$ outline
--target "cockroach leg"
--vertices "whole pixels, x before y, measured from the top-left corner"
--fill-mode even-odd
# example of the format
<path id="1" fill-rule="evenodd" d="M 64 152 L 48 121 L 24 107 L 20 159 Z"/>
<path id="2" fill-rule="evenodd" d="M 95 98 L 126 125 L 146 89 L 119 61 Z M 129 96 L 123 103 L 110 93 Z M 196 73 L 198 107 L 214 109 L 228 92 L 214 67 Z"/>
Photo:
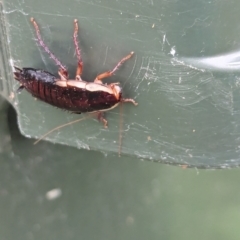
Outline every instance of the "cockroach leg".
<path id="1" fill-rule="evenodd" d="M 63 69 L 59 68 L 58 75 L 59 75 L 61 80 L 63 81 L 67 81 L 68 77 Z"/>
<path id="2" fill-rule="evenodd" d="M 131 52 L 131 53 L 119 61 L 117 65 L 114 67 L 112 71 L 108 71 L 101 74 L 97 76 L 95 80 L 93 81 L 96 83 L 102 83 L 102 80 L 105 78 L 112 76 L 124 62 L 131 58 L 134 53 L 135 52 Z"/>
<path id="3" fill-rule="evenodd" d="M 74 21 L 74 32 L 73 37 L 75 48 L 76 53 L 78 61 L 78 64 L 76 72 L 76 80 L 81 80 L 81 76 L 83 68 L 83 62 L 81 56 L 81 51 L 79 47 L 78 40 L 77 41 L 79 27 L 78 26 L 78 21 L 76 18 Z"/>
<path id="4" fill-rule="evenodd" d="M 42 39 L 40 32 L 39 27 L 37 23 L 34 18 L 32 18 L 30 19 L 35 29 L 36 35 L 39 43 L 42 47 L 46 53 L 48 53 L 50 57 L 55 63 L 59 68 L 59 73 L 60 71 L 62 75 L 60 75 L 60 77 L 64 76 L 66 79 L 68 76 L 68 72 L 66 68 L 58 59 L 49 49 Z"/>
<path id="5" fill-rule="evenodd" d="M 81 77 L 83 66 L 83 62 L 78 62 L 77 70 L 76 71 L 76 75 L 75 79 L 79 81 L 82 81 Z"/>
<path id="6" fill-rule="evenodd" d="M 138 105 L 137 101 L 136 103 L 135 100 L 127 98 L 127 99 L 122 98 L 121 101 L 122 102 L 127 103 L 125 102 L 133 103 L 136 107 Z"/>
<path id="7" fill-rule="evenodd" d="M 108 85 L 115 85 L 113 86 L 120 85 L 120 82 L 114 82 L 116 83 L 112 83 Z"/>
<path id="8" fill-rule="evenodd" d="M 104 113 L 100 111 L 98 112 L 97 113 L 97 119 L 101 122 L 103 123 L 104 127 L 104 128 L 108 128 L 108 122 L 104 117 Z"/>

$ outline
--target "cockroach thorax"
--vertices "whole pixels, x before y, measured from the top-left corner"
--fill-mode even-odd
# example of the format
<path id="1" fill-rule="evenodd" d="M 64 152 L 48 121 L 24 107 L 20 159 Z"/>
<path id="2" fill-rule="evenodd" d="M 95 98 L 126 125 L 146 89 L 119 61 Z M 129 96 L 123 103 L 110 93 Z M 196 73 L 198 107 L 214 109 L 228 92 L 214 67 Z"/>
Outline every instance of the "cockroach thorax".
<path id="1" fill-rule="evenodd" d="M 92 82 L 79 81 L 73 80 L 63 81 L 65 80 L 58 80 L 54 82 L 56 83 L 55 84 L 61 87 L 65 87 L 65 88 L 69 87 L 73 87 L 77 89 L 81 89 L 85 91 L 94 92 L 100 91 L 108 93 L 114 95 L 117 100 L 120 100 L 121 96 L 122 90 L 120 86 L 118 86 L 118 83 L 107 84 L 103 84 Z"/>
<path id="2" fill-rule="evenodd" d="M 120 100 L 122 93 L 122 89 L 118 84 L 115 83 L 107 85 L 112 89 L 114 96 L 115 94 L 116 99 Z"/>

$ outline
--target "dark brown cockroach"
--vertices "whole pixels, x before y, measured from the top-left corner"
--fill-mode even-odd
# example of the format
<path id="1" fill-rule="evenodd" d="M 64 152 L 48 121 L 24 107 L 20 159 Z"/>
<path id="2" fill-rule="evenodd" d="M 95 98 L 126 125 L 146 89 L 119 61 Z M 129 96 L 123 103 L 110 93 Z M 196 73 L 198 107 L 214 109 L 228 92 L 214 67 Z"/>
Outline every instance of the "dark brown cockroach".
<path id="1" fill-rule="evenodd" d="M 78 61 L 75 79 L 74 80 L 68 79 L 68 72 L 66 68 L 49 49 L 42 39 L 37 22 L 31 17 L 31 21 L 35 29 L 38 42 L 59 68 L 58 74 L 59 78 L 46 71 L 32 68 L 21 68 L 15 67 L 14 77 L 21 85 L 19 89 L 25 89 L 35 97 L 47 103 L 74 113 L 85 113 L 96 112 L 99 120 L 103 122 L 105 128 L 107 125 L 107 121 L 103 116 L 103 112 L 115 108 L 119 103 L 130 102 L 137 106 L 137 103 L 132 99 L 127 99 L 122 97 L 122 90 L 118 83 L 103 84 L 103 79 L 112 76 L 123 63 L 132 57 L 133 51 L 125 57 L 110 71 L 105 72 L 97 76 L 93 82 L 86 82 L 81 79 L 81 76 L 83 68 L 83 63 L 77 38 L 78 32 L 78 21 L 74 19 L 74 31 L 73 38 Z"/>

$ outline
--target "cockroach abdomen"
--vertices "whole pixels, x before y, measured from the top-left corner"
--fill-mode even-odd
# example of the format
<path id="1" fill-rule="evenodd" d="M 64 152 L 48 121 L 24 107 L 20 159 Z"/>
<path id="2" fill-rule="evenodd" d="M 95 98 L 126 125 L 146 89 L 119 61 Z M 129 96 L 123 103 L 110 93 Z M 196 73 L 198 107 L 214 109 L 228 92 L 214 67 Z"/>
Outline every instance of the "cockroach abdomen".
<path id="1" fill-rule="evenodd" d="M 56 77 L 52 74 L 46 71 L 37 69 L 29 68 L 23 68 L 23 74 L 26 80 L 29 79 L 35 79 L 37 81 L 42 81 L 46 83 L 54 83 L 56 81 Z"/>
<path id="2" fill-rule="evenodd" d="M 19 81 L 19 82 L 23 84 L 29 81 L 35 80 L 36 81 L 41 81 L 47 83 L 53 83 L 56 81 L 56 77 L 52 74 L 46 71 L 32 68 L 24 68 L 22 69 L 15 67 L 16 71 L 14 73 L 15 79 Z"/>

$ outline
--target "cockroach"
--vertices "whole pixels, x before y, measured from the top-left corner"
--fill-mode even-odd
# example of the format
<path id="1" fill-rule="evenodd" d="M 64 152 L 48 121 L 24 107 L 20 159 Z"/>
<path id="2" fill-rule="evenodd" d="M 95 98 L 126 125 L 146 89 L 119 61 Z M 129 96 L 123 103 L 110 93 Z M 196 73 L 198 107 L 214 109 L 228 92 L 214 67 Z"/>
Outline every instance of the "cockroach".
<path id="1" fill-rule="evenodd" d="M 132 52 L 120 60 L 117 64 L 111 71 L 107 71 L 98 75 L 93 82 L 87 82 L 81 79 L 83 68 L 83 63 L 77 38 L 79 28 L 77 19 L 74 20 L 74 28 L 73 39 L 76 55 L 78 60 L 75 78 L 74 80 L 68 78 L 68 70 L 54 54 L 49 49 L 42 39 L 38 25 L 34 18 L 30 18 L 35 29 L 37 40 L 45 52 L 46 52 L 59 68 L 58 73 L 58 77 L 46 71 L 28 67 L 22 69 L 15 67 L 14 77 L 20 84 L 19 90 L 25 89 L 35 97 L 47 103 L 62 109 L 68 110 L 73 113 L 96 113 L 99 120 L 103 123 L 105 128 L 107 128 L 107 120 L 103 117 L 103 112 L 113 109 L 120 103 L 130 102 L 137 106 L 135 100 L 128 98 L 123 98 L 122 93 L 122 89 L 119 83 L 104 84 L 102 79 L 112 76 L 123 63 L 132 57 L 134 53 Z"/>
<path id="2" fill-rule="evenodd" d="M 14 78 L 20 83 L 19 91 L 25 89 L 35 97 L 40 100 L 59 108 L 67 110 L 73 113 L 96 113 L 98 120 L 102 122 L 105 128 L 107 128 L 108 122 L 103 116 L 103 112 L 113 109 L 120 103 L 124 103 L 128 102 L 137 105 L 134 99 L 127 98 L 123 98 L 122 93 L 122 89 L 119 83 L 104 84 L 102 79 L 112 76 L 122 64 L 133 56 L 134 52 L 132 52 L 120 60 L 117 64 L 111 71 L 107 71 L 98 75 L 93 82 L 85 82 L 81 77 L 83 70 L 83 63 L 77 38 L 79 28 L 77 19 L 74 20 L 74 26 L 73 41 L 78 62 L 76 72 L 75 79 L 69 79 L 68 70 L 54 54 L 49 49 L 42 39 L 38 25 L 34 18 L 30 18 L 35 30 L 38 42 L 43 49 L 55 63 L 58 67 L 58 77 L 44 70 L 27 67 L 21 69 L 15 66 Z M 36 143 L 51 132 L 69 124 L 65 124 L 52 130 L 37 141 Z M 74 121 L 77 122 L 87 118 L 88 117 Z M 121 141 L 121 135 L 119 135 L 119 141 Z"/>

